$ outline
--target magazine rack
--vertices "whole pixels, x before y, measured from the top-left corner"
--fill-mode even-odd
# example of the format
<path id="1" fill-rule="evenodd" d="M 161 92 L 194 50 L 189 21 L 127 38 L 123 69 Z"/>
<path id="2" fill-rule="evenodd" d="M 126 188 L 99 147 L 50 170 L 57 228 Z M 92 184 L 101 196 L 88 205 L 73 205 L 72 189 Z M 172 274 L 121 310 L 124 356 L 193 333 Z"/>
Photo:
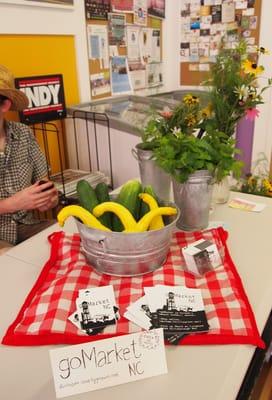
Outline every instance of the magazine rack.
<path id="1" fill-rule="evenodd" d="M 109 185 L 112 189 L 114 185 L 113 180 L 112 157 L 112 153 L 110 129 L 110 124 L 109 119 L 106 113 L 101 113 L 92 111 L 78 110 L 71 110 L 71 118 L 73 121 L 73 128 L 75 147 L 77 164 L 77 168 L 80 168 L 79 162 L 80 158 L 78 144 L 79 135 L 83 132 L 79 132 L 76 122 L 78 119 L 83 121 L 84 125 L 85 136 L 87 141 L 88 156 L 89 164 L 89 171 L 102 171 L 109 177 Z M 104 138 L 101 133 L 101 129 L 98 130 L 97 125 L 103 126 Z M 101 161 L 105 161 L 106 158 L 107 164 L 106 168 L 102 165 Z M 91 152 L 92 148 L 94 151 Z"/>
<path id="2" fill-rule="evenodd" d="M 35 137 L 38 138 L 47 160 L 47 172 L 50 180 L 54 181 L 56 186 L 59 191 L 60 201 L 60 205 L 64 205 L 76 203 L 75 189 L 77 181 L 84 178 L 94 184 L 104 181 L 112 188 L 113 184 L 110 132 L 109 120 L 106 114 L 81 111 L 74 111 L 71 115 L 64 120 L 60 120 L 59 123 L 49 122 L 44 122 L 37 124 L 31 126 Z M 101 142 L 98 137 L 97 123 L 105 125 L 108 147 L 103 146 L 103 158 L 107 158 L 108 162 L 106 171 L 101 172 L 101 159 L 100 152 Z M 67 143 L 72 143 L 73 160 L 71 161 L 69 157 L 69 152 L 67 148 Z M 83 172 L 81 165 L 83 150 L 87 156 L 85 159 L 85 166 Z M 78 129 L 77 119 L 83 120 L 85 127 L 84 129 Z M 84 139 L 84 149 L 82 149 L 81 140 Z M 66 126 L 64 125 L 65 120 Z"/>

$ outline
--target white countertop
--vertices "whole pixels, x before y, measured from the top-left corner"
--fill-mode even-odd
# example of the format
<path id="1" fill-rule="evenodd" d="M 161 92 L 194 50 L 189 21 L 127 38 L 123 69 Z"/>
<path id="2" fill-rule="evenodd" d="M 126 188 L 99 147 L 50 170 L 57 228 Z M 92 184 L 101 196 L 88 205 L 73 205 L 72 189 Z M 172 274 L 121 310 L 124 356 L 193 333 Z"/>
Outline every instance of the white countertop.
<path id="1" fill-rule="evenodd" d="M 206 346 L 190 346 L 166 347 L 168 374 L 136 382 L 70 397 L 79 400 L 109 400 L 148 398 L 162 400 L 175 397 L 186 400 L 234 400 L 237 394 L 256 347 L 248 345 L 208 345 Z M 244 287 L 254 312 L 258 328 L 261 333 L 271 310 L 272 300 L 272 292 L 271 243 L 272 199 L 261 197 L 232 193 L 232 197 L 244 197 L 254 201 L 268 204 L 262 213 L 256 213 L 230 209 L 227 205 L 218 205 L 209 220 L 226 222 L 229 232 L 228 246 L 232 257 L 243 282 Z M 2 273 L 0 284 L 0 305 L 1 309 L 0 332 L 1 338 L 18 313 L 27 295 L 39 275 L 41 269 L 49 256 L 48 234 L 60 229 L 56 224 L 12 249 L 0 258 L 0 266 Z M 0 345 L 0 398 L 4 400 L 52 400 L 56 398 L 49 358 L 49 349 L 57 346 L 13 347 Z M 65 225 L 65 232 L 76 232 L 74 221 L 70 218 Z"/>

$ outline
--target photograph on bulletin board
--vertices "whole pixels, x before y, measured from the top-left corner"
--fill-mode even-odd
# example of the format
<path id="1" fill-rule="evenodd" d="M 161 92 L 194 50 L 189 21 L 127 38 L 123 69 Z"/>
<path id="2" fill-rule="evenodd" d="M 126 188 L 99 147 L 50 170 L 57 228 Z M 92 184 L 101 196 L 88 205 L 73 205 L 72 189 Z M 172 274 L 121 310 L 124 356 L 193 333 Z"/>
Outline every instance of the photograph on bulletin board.
<path id="1" fill-rule="evenodd" d="M 159 18 L 165 18 L 165 0 L 149 0 L 147 1 L 148 5 L 148 14 Z"/>
<path id="2" fill-rule="evenodd" d="M 147 16 L 148 18 L 147 11 L 147 0 L 134 0 L 134 21 L 133 19 L 134 24 L 143 26 L 147 26 Z"/>
<path id="3" fill-rule="evenodd" d="M 91 88 L 91 93 L 92 97 L 98 96 L 109 93 L 111 91 L 110 82 L 110 75 L 109 71 L 104 71 L 106 72 L 96 73 L 98 74 L 93 74 L 90 76 Z"/>
<path id="4" fill-rule="evenodd" d="M 133 90 L 137 90 L 144 89 L 146 86 L 146 65 L 140 61 L 132 61 L 130 62 L 129 63 L 129 69 Z"/>
<path id="5" fill-rule="evenodd" d="M 125 25 L 126 24 L 125 15 L 121 14 L 108 13 L 108 20 L 109 20 L 108 24 L 109 44 L 111 46 L 117 45 L 118 46 L 126 46 L 126 42 Z"/>
<path id="6" fill-rule="evenodd" d="M 86 17 L 87 19 L 91 19 L 106 20 L 108 16 L 108 14 L 111 10 L 111 7 L 110 0 L 85 0 L 85 7 Z"/>
<path id="7" fill-rule="evenodd" d="M 111 5 L 113 13 L 114 12 L 125 12 L 132 13 L 133 11 L 134 0 L 111 0 Z"/>
<path id="8" fill-rule="evenodd" d="M 111 89 L 113 95 L 124 94 L 128 94 L 132 93 L 132 87 L 130 78 L 127 58 L 123 56 L 115 56 L 111 58 L 110 66 L 111 76 Z"/>

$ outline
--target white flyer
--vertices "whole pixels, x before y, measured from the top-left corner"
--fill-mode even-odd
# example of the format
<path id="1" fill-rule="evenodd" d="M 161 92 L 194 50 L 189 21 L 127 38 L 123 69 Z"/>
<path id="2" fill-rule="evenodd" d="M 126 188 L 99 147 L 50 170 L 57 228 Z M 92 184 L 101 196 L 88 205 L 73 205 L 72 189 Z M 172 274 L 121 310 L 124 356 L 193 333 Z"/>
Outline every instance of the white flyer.
<path id="1" fill-rule="evenodd" d="M 108 34 L 107 27 L 103 25 L 87 25 L 88 48 L 89 58 L 93 60 L 98 59 L 100 62 L 100 69 L 109 69 L 109 53 L 108 38 Z"/>

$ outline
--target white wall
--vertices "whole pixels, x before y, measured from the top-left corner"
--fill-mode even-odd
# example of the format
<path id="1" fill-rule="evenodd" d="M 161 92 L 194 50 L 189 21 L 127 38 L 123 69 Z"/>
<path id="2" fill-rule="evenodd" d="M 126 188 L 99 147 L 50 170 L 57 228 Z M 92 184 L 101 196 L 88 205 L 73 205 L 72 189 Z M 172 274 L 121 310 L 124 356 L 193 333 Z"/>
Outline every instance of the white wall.
<path id="1" fill-rule="evenodd" d="M 259 158 L 260 153 L 265 153 L 266 157 L 270 161 L 272 150 L 272 90 L 270 87 L 264 94 L 265 104 L 257 107 L 260 111 L 260 115 L 255 122 L 255 128 L 253 150 L 253 162 Z M 260 27 L 260 45 L 270 50 L 270 54 L 261 57 L 260 62 L 265 68 L 264 77 L 272 77 L 272 29 L 271 18 L 272 4 L 271 0 L 262 0 L 261 24 Z M 260 80 L 260 85 L 264 85 L 268 82 L 264 79 Z"/>

